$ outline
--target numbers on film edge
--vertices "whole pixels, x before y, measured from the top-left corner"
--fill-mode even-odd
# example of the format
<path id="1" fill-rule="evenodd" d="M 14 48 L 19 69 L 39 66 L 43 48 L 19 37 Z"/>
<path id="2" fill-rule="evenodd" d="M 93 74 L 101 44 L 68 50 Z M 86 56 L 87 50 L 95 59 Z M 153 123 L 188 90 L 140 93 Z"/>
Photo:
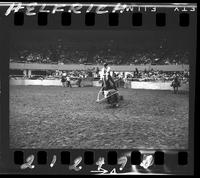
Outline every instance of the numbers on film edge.
<path id="1" fill-rule="evenodd" d="M 97 168 L 96 170 L 92 170 L 89 172 L 93 173 L 106 174 L 106 173 L 111 174 L 117 174 L 116 168 L 114 168 L 110 171 L 109 171 L 102 167 L 105 165 L 105 161 L 104 157 L 99 157 L 95 164 L 96 164 Z M 154 159 L 153 155 L 145 155 L 144 153 L 140 166 L 144 168 L 144 169 L 148 169 L 150 166 L 154 164 Z M 33 163 L 35 158 L 36 157 L 32 154 L 26 158 L 26 162 L 19 167 L 23 170 L 26 169 L 33 169 L 36 167 Z M 79 157 L 75 158 L 72 165 L 69 165 L 69 170 L 79 171 L 83 169 L 84 168 L 80 165 L 83 159 L 80 155 Z M 117 161 L 117 165 L 121 165 L 120 166 L 117 170 L 119 171 L 123 171 L 127 164 L 128 158 L 127 156 L 120 156 Z M 53 155 L 52 159 L 50 165 L 49 163 L 50 168 L 53 168 L 56 163 L 57 159 L 57 155 Z"/>

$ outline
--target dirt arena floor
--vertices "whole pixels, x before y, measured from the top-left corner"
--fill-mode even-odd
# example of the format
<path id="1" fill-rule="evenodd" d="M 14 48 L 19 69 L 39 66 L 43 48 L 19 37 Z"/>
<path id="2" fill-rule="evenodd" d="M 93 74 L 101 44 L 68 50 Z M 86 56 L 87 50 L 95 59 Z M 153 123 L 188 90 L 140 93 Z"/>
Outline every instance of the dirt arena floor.
<path id="1" fill-rule="evenodd" d="M 20 148 L 71 149 L 85 148 L 96 149 L 132 149 L 136 148 L 185 149 L 188 147 L 188 127 L 189 93 L 175 94 L 171 91 L 145 90 L 119 89 L 120 93 L 125 98 L 121 102 L 119 108 L 111 108 L 104 101 L 100 104 L 95 102 L 99 88 L 92 87 L 78 88 L 68 88 L 44 86 L 10 86 L 10 148 Z"/>

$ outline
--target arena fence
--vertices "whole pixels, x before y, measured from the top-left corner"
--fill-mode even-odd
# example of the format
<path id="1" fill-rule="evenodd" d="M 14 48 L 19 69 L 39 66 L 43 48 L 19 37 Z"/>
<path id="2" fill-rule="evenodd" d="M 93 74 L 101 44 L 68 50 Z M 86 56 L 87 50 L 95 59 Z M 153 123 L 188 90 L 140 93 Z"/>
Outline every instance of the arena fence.
<path id="1" fill-rule="evenodd" d="M 136 82 L 132 81 L 134 82 L 130 82 L 130 88 L 137 89 L 144 89 L 159 90 L 172 90 L 172 87 L 170 86 L 171 84 L 171 82 Z M 188 91 L 189 91 L 189 84 L 182 83 L 180 88 L 179 89 L 179 90 Z M 128 86 L 129 88 L 129 85 Z"/>
<path id="2" fill-rule="evenodd" d="M 125 82 L 123 87 L 127 88 L 138 89 L 143 89 L 160 90 L 172 90 L 171 83 L 172 82 L 147 82 L 131 81 L 127 81 L 129 82 Z M 62 86 L 61 80 L 39 80 L 21 79 L 10 79 L 10 85 L 26 85 L 24 86 L 31 85 L 50 86 Z M 92 78 L 88 78 L 90 79 L 83 79 L 81 83 L 82 86 L 85 87 L 93 87 L 91 86 L 97 87 L 101 87 L 102 84 L 97 81 L 93 81 Z M 189 91 L 189 84 L 183 83 L 182 82 L 180 89 L 181 90 L 185 91 Z M 71 84 L 75 86 L 77 86 L 75 81 L 72 81 Z M 123 86 L 118 86 L 121 87 Z"/>
<path id="3" fill-rule="evenodd" d="M 48 86 L 62 86 L 61 80 L 59 79 L 53 79 L 45 80 L 47 79 L 42 80 L 38 80 L 22 79 L 10 79 L 10 85 L 25 85 L 25 86 L 29 85 L 33 85 Z M 86 78 L 88 79 L 83 79 L 81 83 L 82 86 L 85 87 L 91 87 L 93 86 L 93 82 L 91 78 Z M 71 80 L 71 85 L 78 86 L 77 83 L 77 81 Z"/>

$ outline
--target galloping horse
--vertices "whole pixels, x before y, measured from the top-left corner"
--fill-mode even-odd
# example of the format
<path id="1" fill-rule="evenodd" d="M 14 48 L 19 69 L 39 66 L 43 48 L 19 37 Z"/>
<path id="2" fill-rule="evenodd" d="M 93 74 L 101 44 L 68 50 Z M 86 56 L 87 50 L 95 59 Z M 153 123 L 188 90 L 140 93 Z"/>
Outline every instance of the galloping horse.
<path id="1" fill-rule="evenodd" d="M 178 94 L 178 87 L 182 86 L 180 84 L 180 82 L 177 76 L 176 76 L 172 82 L 171 85 L 171 87 L 173 87 L 175 95 L 177 92 Z"/>

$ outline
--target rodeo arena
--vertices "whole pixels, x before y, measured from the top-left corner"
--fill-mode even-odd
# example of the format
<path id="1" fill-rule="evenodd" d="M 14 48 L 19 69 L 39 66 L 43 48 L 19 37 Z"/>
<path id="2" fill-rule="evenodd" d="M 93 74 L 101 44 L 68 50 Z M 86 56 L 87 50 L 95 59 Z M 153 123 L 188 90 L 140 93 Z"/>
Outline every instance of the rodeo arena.
<path id="1" fill-rule="evenodd" d="M 95 48 L 86 49 L 78 46 L 65 46 L 64 42 L 61 38 L 57 38 L 54 42 L 54 47 L 41 47 L 35 49 L 33 45 L 29 48 L 14 49 L 10 59 L 10 148 L 52 148 L 80 149 L 78 148 L 109 149 L 157 148 L 164 149 L 185 149 L 188 145 L 188 125 L 189 103 L 189 51 L 180 49 L 168 50 L 165 46 L 166 39 L 162 40 L 158 49 L 134 49 L 134 52 L 128 49 L 115 48 L 115 40 L 105 40 L 105 45 Z"/>

